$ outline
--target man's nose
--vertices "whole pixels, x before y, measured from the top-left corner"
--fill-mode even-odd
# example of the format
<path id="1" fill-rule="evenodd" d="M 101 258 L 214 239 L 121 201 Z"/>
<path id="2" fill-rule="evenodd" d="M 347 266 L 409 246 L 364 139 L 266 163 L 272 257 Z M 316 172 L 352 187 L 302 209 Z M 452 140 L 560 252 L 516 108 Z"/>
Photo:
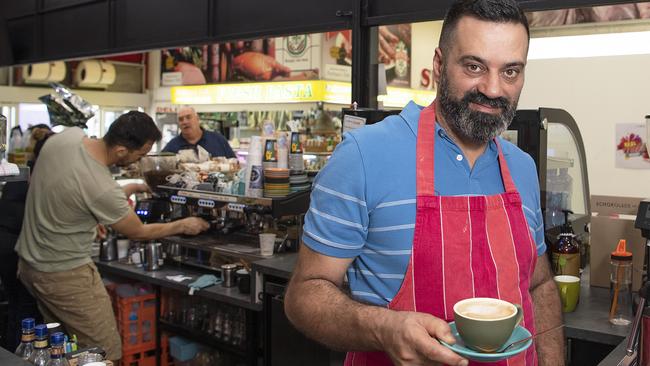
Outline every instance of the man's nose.
<path id="1" fill-rule="evenodd" d="M 480 92 L 489 98 L 494 99 L 494 98 L 503 97 L 503 90 L 502 85 L 503 81 L 500 76 L 498 72 L 488 72 L 482 79 L 478 86 L 478 91 Z"/>

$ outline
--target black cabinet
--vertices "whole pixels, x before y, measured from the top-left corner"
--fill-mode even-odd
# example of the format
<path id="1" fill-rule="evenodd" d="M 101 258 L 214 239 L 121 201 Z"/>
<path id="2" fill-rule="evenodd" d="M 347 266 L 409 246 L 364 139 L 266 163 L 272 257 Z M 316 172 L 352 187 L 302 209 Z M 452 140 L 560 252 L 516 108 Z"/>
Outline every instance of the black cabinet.
<path id="1" fill-rule="evenodd" d="M 109 23 L 107 15 L 109 7 L 108 0 L 96 3 L 45 13 L 43 17 L 43 55 L 49 59 L 56 59 L 99 54 L 108 52 L 109 46 Z"/>
<path id="2" fill-rule="evenodd" d="M 264 293 L 264 356 L 265 366 L 307 365 L 314 366 L 326 366 L 343 365 L 345 354 L 328 350 L 322 345 L 307 338 L 295 329 L 286 316 L 284 310 L 284 294 L 287 282 L 283 279 L 275 278 L 271 276 L 265 276 Z"/>
<path id="3" fill-rule="evenodd" d="M 43 0 L 41 10 L 46 11 L 58 9 L 85 4 L 93 3 L 99 0 Z"/>
<path id="4" fill-rule="evenodd" d="M 209 35 L 209 10 L 210 2 L 206 0 L 182 0 L 116 0 L 115 20 L 116 38 L 116 47 L 126 47 L 130 48 L 137 47 L 146 48 L 150 45 L 155 46 L 164 44 L 189 45 L 195 40 L 205 40 Z"/>
<path id="5" fill-rule="evenodd" d="M 33 15 L 36 13 L 36 0 L 2 0 L 0 3 L 0 13 L 4 19 L 13 19 L 24 16 Z"/>
<path id="6" fill-rule="evenodd" d="M 36 16 L 31 16 L 7 21 L 7 31 L 12 50 L 14 60 L 17 63 L 35 59 L 41 56 L 39 40 L 36 36 Z"/>

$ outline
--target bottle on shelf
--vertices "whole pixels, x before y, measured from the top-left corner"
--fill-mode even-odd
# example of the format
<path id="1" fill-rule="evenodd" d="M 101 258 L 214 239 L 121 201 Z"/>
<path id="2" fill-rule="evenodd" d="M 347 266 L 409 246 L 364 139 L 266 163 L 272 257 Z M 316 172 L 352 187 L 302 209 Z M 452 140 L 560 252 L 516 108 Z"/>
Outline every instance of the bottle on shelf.
<path id="1" fill-rule="evenodd" d="M 580 243 L 575 234 L 567 215 L 574 213 L 569 210 L 563 210 L 565 217 L 565 222 L 555 244 L 551 249 L 552 253 L 552 267 L 555 275 L 563 275 L 580 276 Z"/>
<path id="2" fill-rule="evenodd" d="M 615 251 L 612 252 L 610 258 L 610 300 L 611 304 L 610 308 L 609 321 L 615 325 L 628 325 L 632 322 L 633 316 L 632 293 L 632 261 L 633 257 L 632 253 L 626 250 L 626 239 L 621 239 L 618 244 Z"/>
<path id="3" fill-rule="evenodd" d="M 20 357 L 24 360 L 28 360 L 34 350 L 33 342 L 34 340 L 35 322 L 34 318 L 24 318 L 21 323 L 22 330 L 21 341 L 20 345 L 16 348 L 15 354 Z"/>
<path id="4" fill-rule="evenodd" d="M 38 366 L 45 366 L 50 358 L 50 352 L 48 348 L 48 329 L 46 324 L 40 324 L 35 327 L 35 339 L 33 343 L 34 350 L 28 360 L 32 364 Z"/>
<path id="5" fill-rule="evenodd" d="M 46 365 L 47 366 L 70 366 L 70 365 L 65 356 L 65 351 L 64 346 L 65 338 L 63 333 L 58 332 L 51 335 L 50 342 L 51 346 L 50 351 L 50 358 Z"/>

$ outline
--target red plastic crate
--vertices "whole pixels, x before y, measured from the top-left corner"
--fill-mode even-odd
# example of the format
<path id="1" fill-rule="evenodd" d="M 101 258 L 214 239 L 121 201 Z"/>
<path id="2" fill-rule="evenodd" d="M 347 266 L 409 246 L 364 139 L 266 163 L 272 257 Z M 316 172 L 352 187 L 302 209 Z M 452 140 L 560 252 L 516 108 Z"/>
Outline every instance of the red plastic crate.
<path id="1" fill-rule="evenodd" d="M 155 350 L 156 318 L 156 310 L 155 306 L 156 298 L 155 294 L 151 294 L 122 298 L 115 294 L 116 284 L 107 285 L 107 290 L 112 300 L 116 318 L 118 330 L 122 339 L 122 351 L 123 355 L 137 354 L 151 350 Z"/>
<path id="2" fill-rule="evenodd" d="M 167 334 L 166 333 L 161 335 L 161 343 L 160 347 L 161 351 L 161 366 L 174 366 L 174 361 L 169 352 L 169 338 Z"/>
<path id="3" fill-rule="evenodd" d="M 127 354 L 123 354 L 122 359 L 119 364 L 122 366 L 156 366 L 156 350 L 152 349 L 147 351 L 135 352 Z"/>

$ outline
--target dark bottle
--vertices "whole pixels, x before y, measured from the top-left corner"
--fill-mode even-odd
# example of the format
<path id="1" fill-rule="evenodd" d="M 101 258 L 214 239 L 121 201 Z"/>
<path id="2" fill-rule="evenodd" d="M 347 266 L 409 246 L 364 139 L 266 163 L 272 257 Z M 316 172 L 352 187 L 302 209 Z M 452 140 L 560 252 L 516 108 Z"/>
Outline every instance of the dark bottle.
<path id="1" fill-rule="evenodd" d="M 35 322 L 34 318 L 24 318 L 21 323 L 22 330 L 21 341 L 20 345 L 16 348 L 15 354 L 24 360 L 28 360 L 34 350 L 33 342 L 35 337 L 34 333 L 35 331 Z"/>
<path id="2" fill-rule="evenodd" d="M 562 230 L 553 248 L 551 248 L 552 252 L 552 265 L 555 275 L 570 275 L 579 277 L 580 269 L 580 243 L 575 234 L 567 215 L 574 213 L 569 210 L 563 210 L 565 217 L 565 223 L 562 228 Z"/>

